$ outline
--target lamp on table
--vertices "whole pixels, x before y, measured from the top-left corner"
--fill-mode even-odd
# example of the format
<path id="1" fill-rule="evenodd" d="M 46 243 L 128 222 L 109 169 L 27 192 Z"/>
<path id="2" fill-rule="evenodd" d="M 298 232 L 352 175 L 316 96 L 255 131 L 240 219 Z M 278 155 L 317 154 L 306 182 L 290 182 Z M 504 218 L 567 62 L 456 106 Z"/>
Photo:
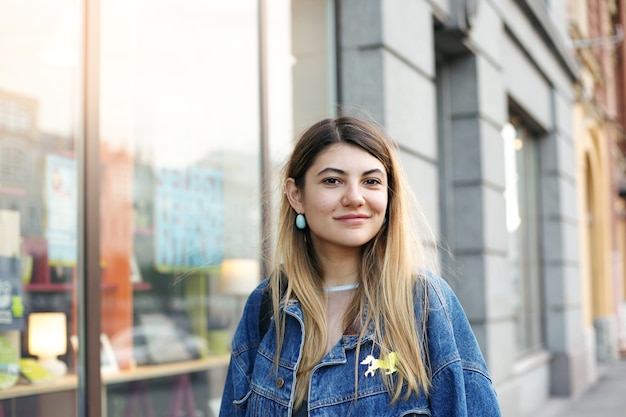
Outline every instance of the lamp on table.
<path id="1" fill-rule="evenodd" d="M 59 312 L 47 312 L 45 313 L 30 313 L 28 320 L 28 347 L 31 354 L 38 357 L 38 363 L 55 377 L 59 378 L 63 376 L 67 373 L 67 365 L 56 357 L 66 353 L 67 349 L 67 323 L 65 313 Z"/>
<path id="2" fill-rule="evenodd" d="M 256 287 L 259 283 L 260 273 L 260 264 L 257 259 L 241 258 L 235 258 L 233 259 L 224 259 L 221 264 L 220 289 L 221 293 L 243 296 L 249 295 Z"/>
<path id="3" fill-rule="evenodd" d="M 231 296 L 234 299 L 235 303 L 225 297 L 220 297 L 214 301 L 228 302 L 228 309 L 225 304 L 220 308 L 216 308 L 211 314 L 209 318 L 209 324 L 208 339 L 210 352 L 214 354 L 222 354 L 227 353 L 230 345 L 231 335 L 231 325 L 243 309 L 243 302 L 248 295 L 254 290 L 259 283 L 260 273 L 260 264 L 257 259 L 243 258 L 231 258 L 222 260 L 218 290 L 219 294 Z M 231 310 L 234 307 L 236 311 Z"/>

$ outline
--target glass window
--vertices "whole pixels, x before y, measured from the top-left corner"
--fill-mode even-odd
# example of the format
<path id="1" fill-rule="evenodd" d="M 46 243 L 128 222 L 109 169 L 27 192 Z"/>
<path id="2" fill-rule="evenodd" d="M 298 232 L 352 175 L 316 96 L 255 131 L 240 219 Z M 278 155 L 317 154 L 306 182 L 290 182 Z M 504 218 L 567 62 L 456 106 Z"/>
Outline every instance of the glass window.
<path id="1" fill-rule="evenodd" d="M 102 327 L 120 371 L 103 376 L 107 392 L 106 405 L 108 415 L 121 415 L 132 405 L 145 408 L 142 398 L 145 394 L 154 408 L 174 407 L 190 415 L 209 415 L 208 404 L 217 405 L 223 382 L 209 383 L 227 365 L 231 333 L 238 318 L 244 297 L 260 282 L 260 252 L 261 240 L 258 18 L 257 1 L 247 0 L 221 2 L 164 0 L 134 3 L 116 0 L 102 2 L 101 65 L 101 253 L 103 269 Z"/>
<path id="2" fill-rule="evenodd" d="M 78 413 L 75 392 L 70 389 L 76 388 L 76 356 L 70 340 L 77 327 L 78 320 L 75 289 L 77 277 L 78 213 L 76 144 L 80 137 L 82 119 L 80 115 L 81 75 L 82 4 L 72 0 L 39 1 L 28 0 L 19 2 L 0 2 L 0 382 L 0 416 L 74 416 Z M 52 380 L 59 389 L 49 389 Z"/>
<path id="3" fill-rule="evenodd" d="M 508 256 L 514 283 L 517 293 L 516 315 L 518 344 L 521 355 L 541 348 L 543 344 L 542 325 L 543 305 L 542 301 L 540 257 L 541 246 L 539 228 L 538 177 L 538 147 L 536 141 L 518 118 L 512 118 L 503 130 L 502 135 L 504 140 L 506 179 L 505 196 L 507 229 L 509 233 L 509 245 Z"/>
<path id="4" fill-rule="evenodd" d="M 221 395 L 232 334 L 247 295 L 261 280 L 262 223 L 272 214 L 262 213 L 261 146 L 271 150 L 271 170 L 282 163 L 294 137 L 312 121 L 335 114 L 334 3 L 330 0 L 294 0 L 290 2 L 264 2 L 266 44 L 260 49 L 258 0 L 176 2 L 169 0 L 130 2 L 113 0 L 100 3 L 99 96 L 99 109 L 99 141 L 101 312 L 102 415 L 146 415 L 165 408 L 173 415 L 215 416 Z M 78 314 L 76 283 L 85 278 L 75 272 L 81 242 L 77 230 L 81 198 L 75 148 L 82 144 L 84 97 L 82 87 L 83 2 L 30 0 L 0 3 L 0 284 L 0 351 L 7 367 L 0 366 L 0 416 L 77 416 Z M 27 360 L 21 370 L 26 377 L 18 383 L 19 360 Z M 40 384 L 54 372 L 55 385 Z M 268 89 L 261 89 L 260 74 L 264 74 Z M 259 67 L 261 49 L 267 68 Z"/>

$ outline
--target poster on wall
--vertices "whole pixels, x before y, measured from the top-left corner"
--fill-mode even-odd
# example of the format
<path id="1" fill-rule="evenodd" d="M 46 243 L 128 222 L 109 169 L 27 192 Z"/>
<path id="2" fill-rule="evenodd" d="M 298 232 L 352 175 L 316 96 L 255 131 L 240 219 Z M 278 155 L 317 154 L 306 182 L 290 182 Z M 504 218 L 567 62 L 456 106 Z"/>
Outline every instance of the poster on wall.
<path id="1" fill-rule="evenodd" d="M 191 267 L 207 267 L 219 265 L 223 256 L 224 218 L 223 183 L 223 172 L 211 168 L 191 167 L 185 170 L 169 169 L 160 169 L 156 173 L 154 213 L 155 251 L 156 268 L 160 270 L 176 270 Z"/>
<path id="2" fill-rule="evenodd" d="M 23 330 L 24 326 L 24 312 L 23 297 L 22 274 L 21 262 L 19 258 L 8 257 L 0 256 L 0 331 L 15 330 Z"/>
<path id="3" fill-rule="evenodd" d="M 19 256 L 19 250 L 20 234 L 19 230 L 20 220 L 20 212 L 11 210 L 0 210 L 0 331 L 17 330 L 23 330 L 24 326 L 24 316 L 22 274 L 22 262 Z"/>
<path id="4" fill-rule="evenodd" d="M 48 259 L 51 264 L 75 265 L 77 253 L 77 221 L 78 217 L 77 184 L 77 168 L 75 159 L 59 155 L 49 154 L 46 158 L 45 192 L 46 200 L 46 237 L 48 241 Z"/>

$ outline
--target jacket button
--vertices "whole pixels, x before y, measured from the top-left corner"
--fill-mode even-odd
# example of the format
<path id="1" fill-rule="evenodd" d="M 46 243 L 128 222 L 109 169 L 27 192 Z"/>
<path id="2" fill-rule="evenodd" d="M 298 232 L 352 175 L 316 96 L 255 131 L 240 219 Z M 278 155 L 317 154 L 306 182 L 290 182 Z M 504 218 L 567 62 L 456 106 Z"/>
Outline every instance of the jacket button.
<path id="1" fill-rule="evenodd" d="M 283 378 L 278 378 L 276 381 L 276 385 L 278 388 L 282 388 L 284 386 L 284 382 L 285 383 Z"/>

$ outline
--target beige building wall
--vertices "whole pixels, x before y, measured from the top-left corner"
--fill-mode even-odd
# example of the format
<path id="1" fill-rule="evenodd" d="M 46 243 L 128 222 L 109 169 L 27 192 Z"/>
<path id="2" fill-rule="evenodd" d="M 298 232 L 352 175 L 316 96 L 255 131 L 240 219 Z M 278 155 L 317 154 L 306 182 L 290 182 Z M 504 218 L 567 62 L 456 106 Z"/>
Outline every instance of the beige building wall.
<path id="1" fill-rule="evenodd" d="M 617 11 L 613 5 L 581 0 L 575 0 L 570 3 L 571 34 L 581 69 L 574 112 L 575 136 L 577 159 L 579 209 L 581 214 L 579 228 L 580 233 L 583 318 L 586 333 L 591 336 L 590 343 L 595 344 L 596 359 L 602 361 L 616 358 L 621 334 L 621 313 L 624 254 L 623 238 L 618 237 L 619 224 L 616 205 L 613 149 L 620 127 L 615 124 L 618 87 L 615 76 L 614 52 L 595 44 L 583 42 L 576 44 L 576 40 L 587 40 L 612 34 L 611 16 Z M 589 19 L 590 13 L 601 18 Z"/>
<path id="2" fill-rule="evenodd" d="M 615 277 L 620 275 L 616 268 L 622 269 L 621 262 L 616 262 L 616 253 L 625 253 L 614 246 L 613 241 L 615 230 L 619 226 L 614 222 L 612 193 L 611 168 L 609 146 L 612 127 L 591 103 L 581 100 L 576 104 L 574 112 L 577 161 L 579 182 L 578 193 L 580 215 L 581 269 L 583 292 L 583 322 L 586 330 L 591 334 L 595 333 L 597 359 L 606 360 L 616 357 L 618 332 L 616 327 L 619 322 L 617 312 L 620 307 L 617 302 Z"/>

